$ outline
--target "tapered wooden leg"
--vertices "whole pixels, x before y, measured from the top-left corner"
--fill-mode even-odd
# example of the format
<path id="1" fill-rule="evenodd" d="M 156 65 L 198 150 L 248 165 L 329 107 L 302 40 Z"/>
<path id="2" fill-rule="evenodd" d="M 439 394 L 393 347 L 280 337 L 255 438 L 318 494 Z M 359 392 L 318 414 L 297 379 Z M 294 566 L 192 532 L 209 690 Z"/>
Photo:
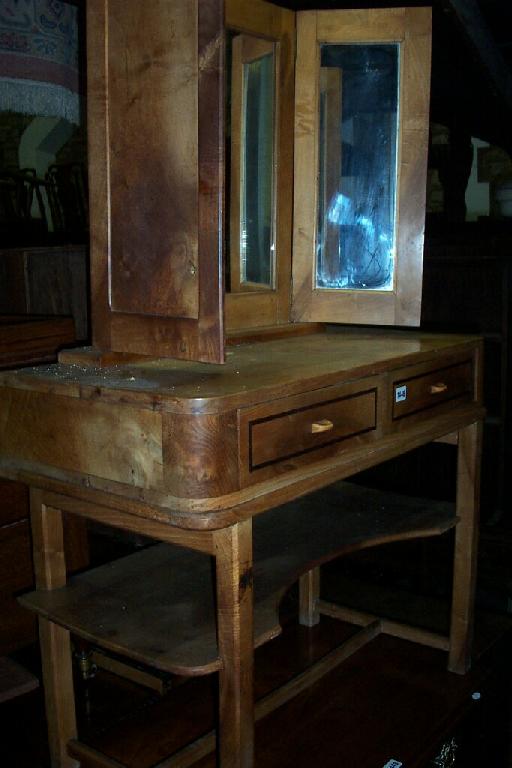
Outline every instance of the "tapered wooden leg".
<path id="1" fill-rule="evenodd" d="M 299 581 L 299 623 L 304 626 L 312 627 L 318 624 L 320 620 L 319 604 L 320 592 L 320 567 L 312 569 L 302 576 Z"/>
<path id="2" fill-rule="evenodd" d="M 219 728 L 219 744 L 220 764 L 222 768 L 252 768 L 254 762 L 253 648 L 252 522 L 248 520 L 215 533 L 217 592 L 218 636 L 219 653 L 223 663 L 219 675 L 219 695 L 220 699 Z"/>
<path id="3" fill-rule="evenodd" d="M 456 527 L 455 542 L 452 610 L 451 614 L 450 645 L 448 668 L 452 671 L 462 674 L 469 669 L 471 662 L 471 653 L 474 613 L 474 599 L 476 578 L 479 514 L 480 466 L 482 430 L 481 421 L 459 431 L 457 475 L 457 490 L 456 513 L 460 520 Z"/>
<path id="4" fill-rule="evenodd" d="M 71 654 L 69 631 L 45 619 L 39 619 L 39 627 L 49 744 L 52 764 L 52 768 L 76 768 L 80 764 L 67 754 L 67 744 L 70 739 L 76 738 L 76 723 Z M 62 586 L 66 583 L 66 569 L 63 538 L 62 515 L 61 511 L 46 506 L 39 491 L 31 490 L 31 517 L 36 585 L 38 589 L 52 590 Z"/>

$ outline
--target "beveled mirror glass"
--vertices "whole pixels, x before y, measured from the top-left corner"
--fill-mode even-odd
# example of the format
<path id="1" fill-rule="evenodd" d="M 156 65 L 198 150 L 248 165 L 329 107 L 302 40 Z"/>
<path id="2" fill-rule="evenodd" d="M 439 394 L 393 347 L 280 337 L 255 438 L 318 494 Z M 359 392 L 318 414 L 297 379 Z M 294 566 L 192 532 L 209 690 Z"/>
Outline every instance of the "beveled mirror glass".
<path id="1" fill-rule="evenodd" d="M 393 291 L 396 244 L 396 213 L 399 70 L 399 44 L 375 44 L 324 44 L 320 46 L 319 129 L 318 154 L 318 213 L 316 243 L 316 289 L 336 289 Z"/>
<path id="2" fill-rule="evenodd" d="M 234 35 L 231 41 L 231 100 L 230 115 L 231 121 L 230 228 L 229 291 L 273 290 L 275 282 L 275 97 L 276 60 L 274 43 L 245 34 Z"/>

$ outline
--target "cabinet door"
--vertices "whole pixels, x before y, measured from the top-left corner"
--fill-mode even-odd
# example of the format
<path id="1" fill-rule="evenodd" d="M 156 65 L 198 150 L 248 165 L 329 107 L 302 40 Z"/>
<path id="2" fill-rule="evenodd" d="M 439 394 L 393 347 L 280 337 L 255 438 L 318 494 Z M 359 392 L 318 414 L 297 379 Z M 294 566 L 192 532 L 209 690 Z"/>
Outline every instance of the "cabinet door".
<path id="1" fill-rule="evenodd" d="M 289 322 L 291 270 L 291 234 L 293 167 L 293 106 L 294 84 L 295 16 L 291 11 L 261 0 L 225 0 L 225 20 L 227 31 L 227 111 L 228 115 L 226 185 L 229 190 L 229 217 L 226 222 L 226 325 L 228 330 L 268 326 Z"/>
<path id="2" fill-rule="evenodd" d="M 153 0 L 147 4 L 136 0 L 88 0 L 88 114 L 91 220 L 91 271 L 93 344 L 102 350 L 218 362 L 223 360 L 223 306 L 221 220 L 223 205 L 223 94 L 224 18 L 222 0 Z"/>
<path id="3" fill-rule="evenodd" d="M 297 13 L 297 52 L 295 110 L 295 158 L 292 316 L 294 320 L 405 325 L 420 324 L 422 265 L 428 136 L 431 21 L 430 9 L 420 8 L 381 10 L 322 11 Z"/>

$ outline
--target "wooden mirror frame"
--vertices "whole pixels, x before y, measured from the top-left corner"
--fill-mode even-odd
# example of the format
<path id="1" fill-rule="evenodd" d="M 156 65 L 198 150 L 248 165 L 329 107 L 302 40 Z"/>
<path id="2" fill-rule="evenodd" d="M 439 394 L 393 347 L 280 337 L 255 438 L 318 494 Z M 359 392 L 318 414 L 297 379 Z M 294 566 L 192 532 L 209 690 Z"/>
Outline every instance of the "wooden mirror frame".
<path id="1" fill-rule="evenodd" d="M 290 322 L 291 242 L 291 229 L 293 197 L 293 138 L 295 14 L 288 10 L 260 0 L 225 0 L 225 24 L 228 29 L 276 43 L 276 69 L 277 73 L 276 92 L 276 133 L 274 162 L 278 170 L 275 176 L 275 243 L 276 247 L 275 288 L 247 290 L 225 294 L 225 319 L 227 331 L 283 324 Z"/>
<path id="2" fill-rule="evenodd" d="M 297 56 L 295 118 L 295 161 L 292 320 L 297 321 L 311 321 L 392 325 L 419 325 L 420 320 L 429 115 L 429 96 L 431 41 L 431 10 L 427 8 L 396 8 L 392 9 L 324 11 L 301 12 L 297 14 Z M 320 45 L 324 43 L 359 43 L 398 42 L 400 46 L 400 76 L 396 251 L 394 291 L 317 289 L 315 285 L 316 255 L 318 148 L 319 117 Z"/>

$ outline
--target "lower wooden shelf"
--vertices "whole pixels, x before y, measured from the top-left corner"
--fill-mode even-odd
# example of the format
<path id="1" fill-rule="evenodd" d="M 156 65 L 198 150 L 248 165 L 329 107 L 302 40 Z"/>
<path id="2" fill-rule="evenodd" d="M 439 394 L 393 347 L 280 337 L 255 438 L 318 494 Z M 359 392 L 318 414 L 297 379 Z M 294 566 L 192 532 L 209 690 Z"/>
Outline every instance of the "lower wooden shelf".
<path id="1" fill-rule="evenodd" d="M 351 767 L 382 768 L 391 758 L 401 762 L 404 768 L 440 768 L 432 760 L 440 753 L 442 746 L 454 738 L 457 744 L 455 765 L 467 768 L 506 766 L 510 716 L 510 644 L 512 624 L 508 616 L 477 615 L 473 667 L 464 677 L 447 672 L 443 652 L 381 634 L 309 688 L 256 723 L 255 764 L 260 768 L 309 768 L 314 764 L 326 768 Z M 72 743 L 70 752 L 85 767 L 127 766 L 131 768 L 171 768 L 182 763 L 167 757 L 215 726 L 215 676 L 192 679 L 159 699 L 133 685 L 129 690 L 125 681 L 98 674 L 88 688 L 92 706 L 102 714 L 80 724 L 81 743 Z M 312 630 L 298 625 L 294 616 L 289 618 L 280 637 L 256 651 L 255 696 L 260 700 L 345 640 L 351 629 L 342 623 L 324 617 Z M 215 751 L 192 764 L 194 768 L 215 768 Z"/>
<path id="2" fill-rule="evenodd" d="M 65 587 L 50 591 L 37 590 L 20 598 L 22 605 L 93 643 L 162 670 L 185 675 L 200 675 L 218 670 L 222 665 L 217 652 L 214 569 L 209 556 L 170 545 L 156 544 L 136 553 L 71 578 Z M 455 526 L 454 508 L 451 504 L 375 491 L 349 483 L 335 483 L 327 488 L 270 511 L 254 519 L 253 539 L 254 559 L 254 611 L 255 647 L 280 634 L 279 604 L 285 591 L 305 572 L 344 553 L 392 541 L 438 535 Z"/>

